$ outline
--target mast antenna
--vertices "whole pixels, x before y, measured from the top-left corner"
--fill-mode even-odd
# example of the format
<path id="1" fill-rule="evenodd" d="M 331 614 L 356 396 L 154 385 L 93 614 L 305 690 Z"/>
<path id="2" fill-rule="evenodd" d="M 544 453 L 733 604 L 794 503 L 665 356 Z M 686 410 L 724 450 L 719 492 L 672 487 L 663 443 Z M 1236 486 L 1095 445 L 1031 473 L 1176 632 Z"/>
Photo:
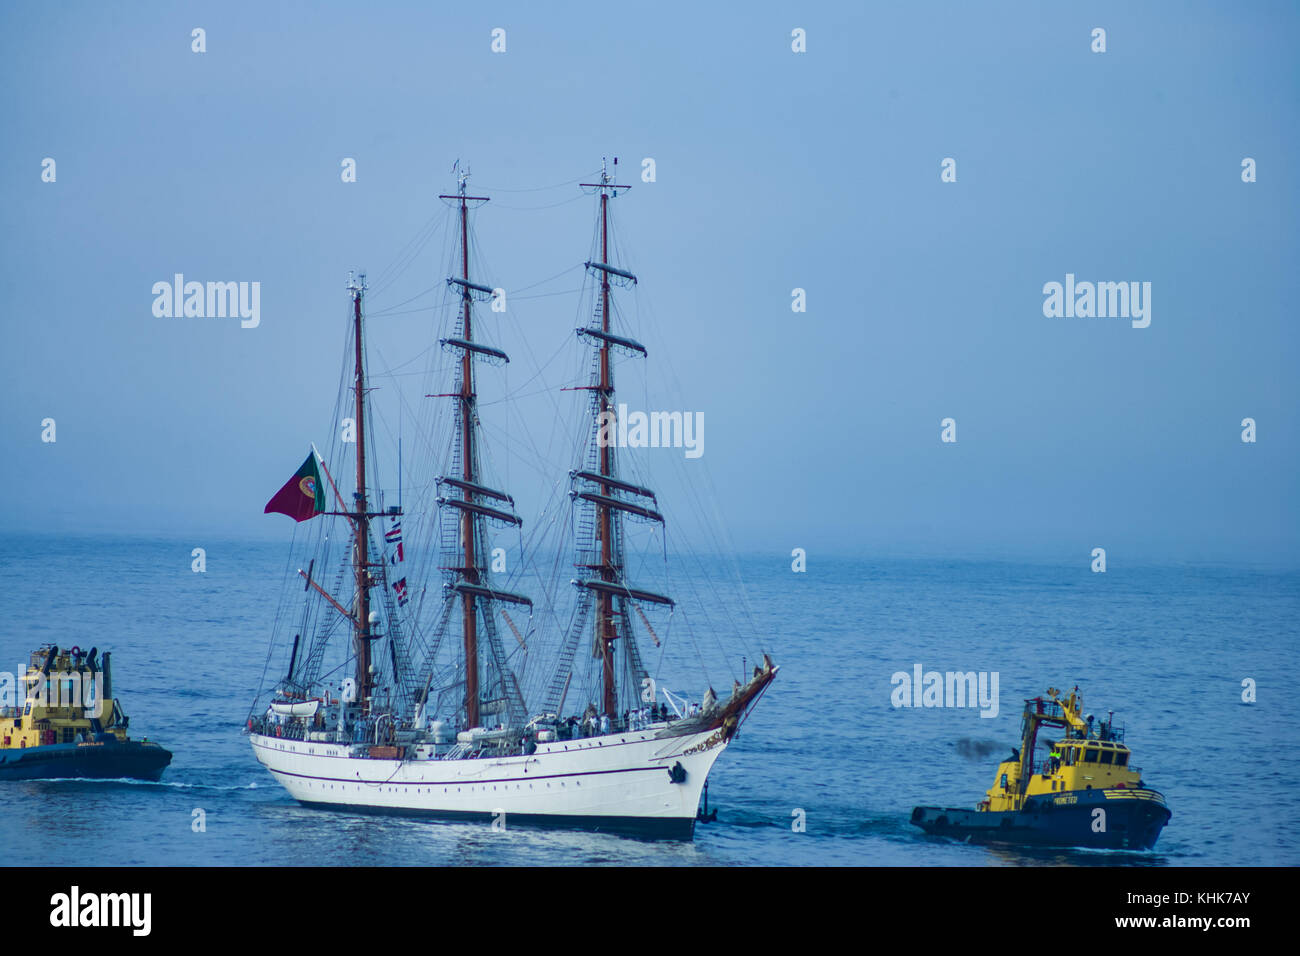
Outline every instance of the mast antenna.
<path id="1" fill-rule="evenodd" d="M 613 158 L 613 169 L 611 174 L 607 157 L 602 157 L 602 164 L 598 182 L 590 183 L 579 183 L 580 188 L 592 190 L 592 194 L 617 198 L 619 190 L 627 190 L 631 188 L 630 184 L 618 183 L 618 157 Z"/>
<path id="2" fill-rule="evenodd" d="M 470 177 L 471 171 L 467 164 L 462 170 L 459 157 L 454 163 L 452 169 L 452 174 L 457 177 L 459 195 L 464 196 L 467 186 L 467 182 Z"/>

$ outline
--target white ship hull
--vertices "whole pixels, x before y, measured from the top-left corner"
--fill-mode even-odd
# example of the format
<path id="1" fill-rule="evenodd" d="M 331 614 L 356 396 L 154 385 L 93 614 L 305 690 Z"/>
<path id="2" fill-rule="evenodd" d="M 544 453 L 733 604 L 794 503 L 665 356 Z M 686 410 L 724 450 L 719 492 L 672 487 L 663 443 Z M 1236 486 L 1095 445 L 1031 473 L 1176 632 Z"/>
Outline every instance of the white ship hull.
<path id="1" fill-rule="evenodd" d="M 662 738 L 650 730 L 539 744 L 532 755 L 467 759 L 376 759 L 358 755 L 368 748 L 249 734 L 256 757 L 297 801 L 303 804 L 357 812 L 403 814 L 479 820 L 499 826 L 522 825 L 556 826 L 673 839 L 691 839 L 706 777 L 730 736 L 711 729 Z"/>

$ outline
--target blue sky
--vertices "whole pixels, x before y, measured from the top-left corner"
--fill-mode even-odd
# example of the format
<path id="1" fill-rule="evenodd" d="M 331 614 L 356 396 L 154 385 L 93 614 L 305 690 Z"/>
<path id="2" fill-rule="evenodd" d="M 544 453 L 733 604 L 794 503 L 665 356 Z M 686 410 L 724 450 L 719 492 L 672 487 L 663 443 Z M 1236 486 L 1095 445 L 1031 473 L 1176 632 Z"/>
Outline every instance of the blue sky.
<path id="1" fill-rule="evenodd" d="M 672 483 L 710 476 L 728 535 L 741 550 L 776 553 L 1021 555 L 1082 562 L 1103 546 L 1110 559 L 1298 564 L 1297 279 L 1297 10 L 1293 4 L 751 4 L 743 8 L 665 3 L 601 9 L 575 4 L 6 4 L 0 16 L 6 131 L 0 156 L 5 346 L 0 352 L 0 530 L 279 536 L 289 519 L 262 516 L 262 505 L 328 431 L 340 368 L 349 269 L 380 273 L 439 208 L 457 157 L 473 168 L 472 187 L 494 196 L 474 226 L 494 285 L 557 294 L 578 286 L 578 272 L 536 286 L 588 257 L 594 206 L 571 184 L 616 155 L 631 176 L 652 156 L 658 178 L 617 199 L 619 235 L 641 281 L 629 331 L 648 345 L 651 364 L 623 379 L 648 407 L 704 412 L 707 454 L 688 464 L 646 453 L 645 471 L 666 473 L 665 509 L 674 520 Z M 576 295 L 521 297 L 486 335 L 512 354 L 511 389 L 573 336 Z M 179 272 L 194 280 L 261 282 L 261 324 L 154 317 L 152 284 Z M 1151 282 L 1152 323 L 1044 317 L 1042 286 L 1070 273 L 1082 280 Z M 377 351 L 394 367 L 436 338 L 427 311 L 370 320 Z M 433 243 L 370 308 L 393 308 L 444 274 Z M 505 446 L 499 454 L 526 517 L 543 492 Z M 538 403 L 511 426 L 547 431 L 551 405 Z M 340 182 L 341 158 L 357 159 L 357 183 Z M 939 441 L 943 418 L 957 420 L 957 443 Z M 957 182 L 939 181 L 944 157 L 957 160 Z M 1258 441 L 1241 442 L 1242 418 L 1257 420 Z M 40 441 L 43 418 L 57 420 L 57 443 Z M 793 288 L 807 290 L 807 312 L 790 311 Z M 791 52 L 792 29 L 807 31 L 807 53 Z M 1243 157 L 1257 161 L 1257 182 L 1241 182 Z M 206 30 L 206 53 L 191 52 L 192 28 Z M 506 53 L 491 52 L 491 30 L 506 30 Z M 1106 29 L 1106 53 L 1091 52 L 1093 28 Z M 41 182 L 43 158 L 56 159 L 57 181 Z"/>

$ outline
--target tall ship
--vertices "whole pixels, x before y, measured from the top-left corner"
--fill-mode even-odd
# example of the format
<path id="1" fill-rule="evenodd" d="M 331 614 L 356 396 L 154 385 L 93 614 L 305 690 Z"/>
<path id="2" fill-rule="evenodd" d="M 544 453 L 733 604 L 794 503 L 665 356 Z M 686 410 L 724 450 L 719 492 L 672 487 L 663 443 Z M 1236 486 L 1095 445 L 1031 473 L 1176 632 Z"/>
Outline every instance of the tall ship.
<path id="1" fill-rule="evenodd" d="M 1066 698 L 1056 688 L 1048 688 L 1047 696 L 1026 700 L 1022 719 L 1021 746 L 998 767 L 996 780 L 976 809 L 915 807 L 910 822 L 930 834 L 973 842 L 1045 846 L 1151 850 L 1172 815 L 1162 794 L 1146 786 L 1140 769 L 1133 765 L 1123 729 L 1115 727 L 1113 714 L 1101 721 L 1083 713 L 1082 696 L 1076 686 Z M 1060 732 L 1059 740 L 1043 741 L 1046 754 L 1040 762 L 1035 758 L 1040 732 L 1053 728 Z"/>
<path id="2" fill-rule="evenodd" d="M 710 771 L 778 671 L 765 652 L 750 658 L 724 698 L 707 686 L 692 700 L 658 685 L 646 664 L 647 649 L 662 645 L 651 617 L 672 615 L 677 601 L 634 577 L 627 544 L 635 525 L 659 530 L 665 521 L 655 491 L 620 470 L 615 383 L 617 359 L 644 359 L 648 350 L 619 326 L 614 291 L 638 281 L 613 255 L 611 201 L 627 189 L 603 166 L 597 182 L 580 184 L 598 203 L 593 255 L 582 264 L 590 294 L 586 321 L 576 329 L 586 380 L 565 391 L 586 393 L 574 447 L 578 460 L 544 463 L 568 520 L 549 519 L 565 532 L 564 552 L 537 558 L 535 567 L 554 571 L 503 575 L 497 538 L 522 541 L 522 518 L 492 465 L 492 447 L 483 440 L 478 391 L 480 366 L 505 366 L 509 356 L 481 334 L 479 306 L 502 295 L 477 274 L 469 213 L 489 198 L 471 195 L 463 171 L 456 192 L 438 197 L 450 205 L 452 244 L 443 336 L 436 341 L 442 376 L 424 398 L 435 410 L 416 440 L 420 464 L 411 469 L 415 509 L 390 503 L 376 480 L 366 349 L 366 277 L 350 281 L 349 394 L 339 391 L 356 439 L 340 452 L 354 458 L 354 486 L 346 496 L 316 450 L 265 509 L 313 523 L 308 550 L 318 555 L 297 572 L 302 608 L 277 614 L 287 640 L 273 644 L 267 667 L 280 675 L 264 687 L 248 718 L 247 735 L 257 759 L 301 804 L 328 809 L 581 829 L 680 840 L 692 838 Z"/>
<path id="3" fill-rule="evenodd" d="M 129 719 L 118 699 L 113 696 L 111 652 L 105 651 L 101 658 L 96 647 L 84 653 L 77 645 L 68 649 L 48 644 L 31 653 L 25 674 L 18 681 L 20 705 L 0 707 L 0 781 L 67 778 L 160 780 L 173 755 L 154 741 L 132 739 L 128 734 Z"/>

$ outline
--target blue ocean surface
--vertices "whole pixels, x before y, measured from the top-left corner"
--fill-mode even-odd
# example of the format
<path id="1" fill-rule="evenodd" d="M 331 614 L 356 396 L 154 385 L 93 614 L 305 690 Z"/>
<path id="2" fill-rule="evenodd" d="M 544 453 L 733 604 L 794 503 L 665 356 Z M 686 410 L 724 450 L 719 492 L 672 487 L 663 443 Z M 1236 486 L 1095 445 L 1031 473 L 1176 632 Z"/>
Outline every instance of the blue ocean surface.
<path id="1" fill-rule="evenodd" d="M 750 556 L 738 561 L 755 622 L 781 673 L 709 777 L 718 822 L 699 826 L 693 843 L 654 843 L 607 835 L 358 815 L 301 808 L 257 764 L 241 730 L 262 678 L 288 554 L 274 543 L 12 536 L 0 537 L 0 588 L 9 599 L 0 646 L 0 671 L 17 672 L 31 650 L 46 642 L 114 650 L 114 691 L 131 717 L 131 735 L 158 740 L 176 755 L 161 783 L 54 781 L 1 783 L 0 844 L 10 865 L 884 865 L 1297 865 L 1300 861 L 1297 770 L 1289 735 L 1300 719 L 1300 696 L 1292 685 L 1300 640 L 1300 573 L 1198 566 L 1117 568 L 1095 575 L 1084 561 L 1071 565 L 919 559 L 853 560 L 810 557 L 806 573 L 794 573 L 788 555 Z M 1077 684 L 1098 716 L 1113 710 L 1148 784 L 1164 793 L 1174 814 L 1154 851 L 1139 853 L 992 849 L 927 837 L 907 822 L 913 805 L 974 806 L 1017 741 L 1022 699 Z M 981 717 L 978 707 L 893 707 L 891 676 L 923 670 L 997 672 L 1000 692 L 997 717 Z M 191 571 L 191 548 L 206 547 L 207 571 Z M 1245 679 L 1257 682 L 1255 702 L 1241 699 Z"/>

